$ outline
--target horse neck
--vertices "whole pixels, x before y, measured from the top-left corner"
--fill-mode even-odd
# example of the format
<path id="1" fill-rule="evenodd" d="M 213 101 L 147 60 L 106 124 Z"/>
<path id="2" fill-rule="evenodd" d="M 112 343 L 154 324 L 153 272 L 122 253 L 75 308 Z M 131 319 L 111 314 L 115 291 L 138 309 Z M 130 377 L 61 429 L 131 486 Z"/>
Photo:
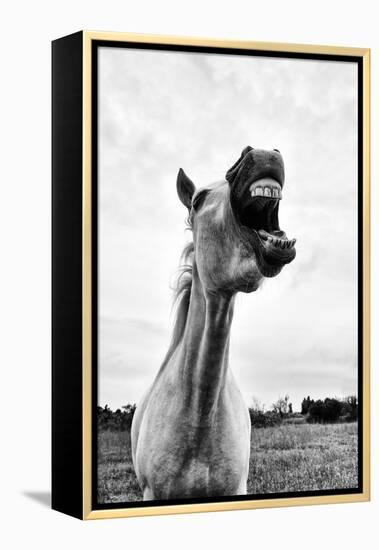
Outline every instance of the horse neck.
<path id="1" fill-rule="evenodd" d="M 216 410 L 219 397 L 225 386 L 228 366 L 230 329 L 233 315 L 234 296 L 227 296 L 211 294 L 205 291 L 202 286 L 194 263 L 193 270 L 193 280 L 187 320 L 180 348 L 179 356 L 181 374 L 183 381 L 184 403 L 195 416 L 195 420 L 205 421 L 211 418 Z"/>

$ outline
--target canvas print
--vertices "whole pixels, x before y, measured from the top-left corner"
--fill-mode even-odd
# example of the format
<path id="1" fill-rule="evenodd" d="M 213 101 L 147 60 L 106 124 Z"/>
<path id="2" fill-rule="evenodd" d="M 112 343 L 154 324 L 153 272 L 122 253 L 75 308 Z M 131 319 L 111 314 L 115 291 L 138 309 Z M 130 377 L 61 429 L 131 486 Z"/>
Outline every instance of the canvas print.
<path id="1" fill-rule="evenodd" d="M 320 494 L 359 490 L 359 297 L 358 64 L 351 61 L 255 54 L 245 55 L 109 46 L 97 48 L 97 248 L 98 252 L 97 373 L 95 492 L 98 506 L 165 503 Z"/>

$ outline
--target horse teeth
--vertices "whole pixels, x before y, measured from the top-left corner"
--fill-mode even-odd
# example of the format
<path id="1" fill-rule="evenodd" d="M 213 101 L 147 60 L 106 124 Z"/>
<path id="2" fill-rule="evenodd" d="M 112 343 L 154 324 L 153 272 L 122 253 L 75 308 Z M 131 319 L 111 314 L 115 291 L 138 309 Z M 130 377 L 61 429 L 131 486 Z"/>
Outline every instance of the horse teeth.
<path id="1" fill-rule="evenodd" d="M 259 233 L 262 238 L 270 243 L 277 248 L 286 249 L 292 248 L 295 244 L 296 243 L 296 239 L 289 240 L 287 239 L 282 239 L 278 237 L 274 237 L 270 235 L 268 235 L 263 231 L 260 230 Z"/>
<path id="2" fill-rule="evenodd" d="M 272 198 L 280 200 L 282 198 L 282 194 L 280 184 L 271 178 L 263 178 L 256 181 L 250 185 L 249 189 L 252 197 L 261 196 Z"/>

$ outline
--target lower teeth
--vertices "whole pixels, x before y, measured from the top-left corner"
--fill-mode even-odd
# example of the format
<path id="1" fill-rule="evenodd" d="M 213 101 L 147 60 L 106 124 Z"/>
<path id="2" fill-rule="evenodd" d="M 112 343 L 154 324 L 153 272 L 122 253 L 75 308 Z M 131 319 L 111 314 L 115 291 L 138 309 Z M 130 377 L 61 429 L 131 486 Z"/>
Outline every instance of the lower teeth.
<path id="1" fill-rule="evenodd" d="M 272 244 L 275 246 L 283 249 L 288 248 L 292 248 L 294 245 L 296 241 L 295 239 L 290 240 L 286 239 L 281 239 L 273 236 L 264 230 L 259 230 L 258 232 L 261 238 L 266 241 L 268 240 L 270 244 Z"/>

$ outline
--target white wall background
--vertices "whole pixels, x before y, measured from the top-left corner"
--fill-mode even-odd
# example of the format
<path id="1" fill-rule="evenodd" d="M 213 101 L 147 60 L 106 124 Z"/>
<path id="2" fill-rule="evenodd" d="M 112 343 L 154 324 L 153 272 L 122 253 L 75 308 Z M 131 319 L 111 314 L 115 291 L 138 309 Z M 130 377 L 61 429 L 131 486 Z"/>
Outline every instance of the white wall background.
<path id="1" fill-rule="evenodd" d="M 215 548 L 260 548 L 303 549 L 372 547 L 372 540 L 377 539 L 378 495 L 378 345 L 375 336 L 378 332 L 377 285 L 373 289 L 372 392 L 373 443 L 372 462 L 373 501 L 366 504 L 293 508 L 91 522 L 84 523 L 51 511 L 46 504 L 50 481 L 50 40 L 83 28 L 90 29 L 217 37 L 222 38 L 365 46 L 372 47 L 373 95 L 372 129 L 373 281 L 378 280 L 378 162 L 374 153 L 378 150 L 378 38 L 374 2 L 367 0 L 352 3 L 320 0 L 312 3 L 295 0 L 212 2 L 208 0 L 194 0 L 190 2 L 129 0 L 47 2 L 40 0 L 29 2 L 16 0 L 2 7 L 0 111 L 1 154 L 0 171 L 0 219 L 1 251 L 0 287 L 1 321 L 1 441 L 0 445 L 1 517 L 0 543 L 7 548 L 125 548 L 203 548 L 211 545 Z"/>

